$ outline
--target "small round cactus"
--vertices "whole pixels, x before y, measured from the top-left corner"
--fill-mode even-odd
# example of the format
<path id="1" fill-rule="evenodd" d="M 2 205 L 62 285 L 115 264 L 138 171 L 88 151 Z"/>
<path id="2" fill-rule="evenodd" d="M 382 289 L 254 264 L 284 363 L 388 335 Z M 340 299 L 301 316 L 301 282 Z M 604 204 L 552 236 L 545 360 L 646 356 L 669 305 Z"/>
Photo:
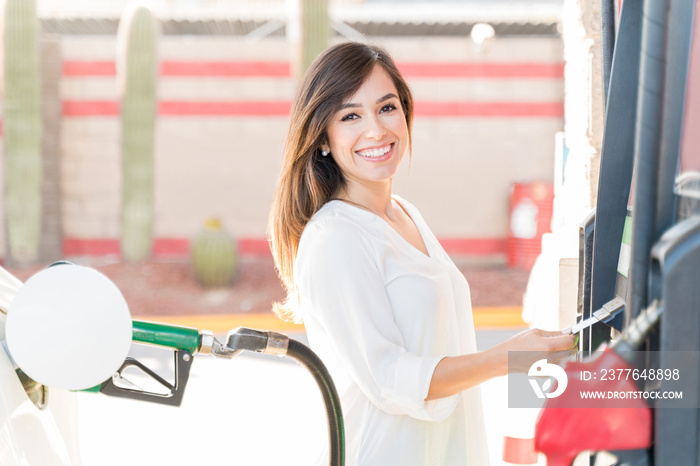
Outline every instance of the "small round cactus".
<path id="1" fill-rule="evenodd" d="M 231 284 L 236 274 L 238 266 L 238 255 L 236 245 L 233 237 L 223 226 L 220 219 L 210 219 L 205 222 L 204 228 L 195 236 L 191 250 L 191 263 L 194 274 L 198 282 L 205 288 L 223 287 Z"/>

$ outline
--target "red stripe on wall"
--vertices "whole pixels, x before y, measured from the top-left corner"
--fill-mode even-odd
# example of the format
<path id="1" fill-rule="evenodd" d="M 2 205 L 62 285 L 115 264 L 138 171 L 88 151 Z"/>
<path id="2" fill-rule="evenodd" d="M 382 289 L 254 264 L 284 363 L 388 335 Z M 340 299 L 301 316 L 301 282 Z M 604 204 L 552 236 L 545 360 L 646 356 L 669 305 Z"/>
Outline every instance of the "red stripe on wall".
<path id="1" fill-rule="evenodd" d="M 120 115 L 120 103 L 117 101 L 63 101 L 62 106 L 62 112 L 63 116 L 77 117 L 84 116 L 116 116 Z"/>
<path id="2" fill-rule="evenodd" d="M 290 77 L 290 62 L 240 61 L 163 61 L 160 65 L 160 75 L 170 77 L 184 76 L 193 77 Z M 112 61 L 64 61 L 62 73 L 65 77 L 116 76 L 116 63 Z"/>
<path id="3" fill-rule="evenodd" d="M 120 241 L 116 239 L 104 239 L 66 238 L 63 243 L 63 254 L 68 257 L 73 256 L 99 256 L 120 255 Z M 156 238 L 153 243 L 152 254 L 155 258 L 162 257 L 187 257 L 190 252 L 190 240 L 181 238 Z M 266 239 L 242 238 L 237 241 L 240 254 L 248 256 L 270 256 L 270 249 Z"/>
<path id="4" fill-rule="evenodd" d="M 398 62 L 397 66 L 405 77 L 456 78 L 478 78 L 511 79 L 526 78 L 549 79 L 563 79 L 564 63 L 502 63 L 486 62 L 476 63 L 454 62 Z M 287 78 L 291 76 L 291 66 L 289 62 L 273 61 L 163 61 L 160 65 L 160 75 L 171 77 L 183 76 L 190 77 L 268 77 Z M 72 77 L 89 76 L 116 76 L 116 65 L 114 61 L 64 61 L 63 66 L 63 75 Z"/>
<path id="5" fill-rule="evenodd" d="M 67 256 L 93 256 L 120 255 L 120 242 L 116 239 L 88 239 L 66 238 L 63 243 L 63 254 Z M 186 239 L 172 238 L 159 238 L 153 242 L 153 257 L 174 257 L 187 256 L 189 253 L 189 241 Z"/>
<path id="6" fill-rule="evenodd" d="M 443 248 L 448 254 L 457 256 L 461 255 L 476 256 L 487 256 L 501 254 L 505 254 L 507 240 L 498 238 L 471 238 L 467 239 L 461 238 L 439 238 L 439 241 Z"/>
<path id="7" fill-rule="evenodd" d="M 288 116 L 291 109 L 291 102 L 283 101 L 250 101 L 228 102 L 179 101 L 177 102 L 160 102 L 159 107 L 159 114 L 165 116 Z"/>
<path id="8" fill-rule="evenodd" d="M 119 239 L 94 239 L 66 238 L 63 243 L 63 254 L 66 256 L 97 256 L 120 255 L 121 253 Z M 189 240 L 178 238 L 158 238 L 153 243 L 152 253 L 154 257 L 184 257 L 189 255 Z"/>
<path id="9" fill-rule="evenodd" d="M 200 77 L 290 77 L 291 72 L 290 62 L 237 61 L 225 62 L 203 61 L 204 62 L 169 61 L 165 61 L 161 63 L 160 72 L 161 76 L 177 77 L 177 76 Z"/>
<path id="10" fill-rule="evenodd" d="M 498 238 L 440 238 L 440 242 L 447 253 L 456 256 L 487 256 L 505 254 L 506 250 L 506 240 Z M 118 239 L 72 238 L 66 238 L 63 244 L 63 253 L 66 257 L 79 256 L 95 256 L 120 255 L 120 243 Z M 182 238 L 156 238 L 153 244 L 153 257 L 178 257 L 183 258 L 189 255 L 189 240 Z M 271 255 L 268 240 L 264 238 L 239 238 L 238 243 L 239 254 L 246 256 L 267 257 Z"/>
<path id="11" fill-rule="evenodd" d="M 415 103 L 414 112 L 416 116 L 429 117 L 543 117 L 564 118 L 564 102 L 453 102 L 449 101 L 443 102 L 420 102 Z"/>
<path id="12" fill-rule="evenodd" d="M 563 118 L 565 105 L 561 102 L 433 102 L 418 101 L 415 105 L 415 115 L 425 117 L 540 117 Z M 237 102 L 173 101 L 159 102 L 159 116 L 270 116 L 287 117 L 291 109 L 291 101 L 241 101 Z M 120 103 L 115 101 L 63 101 L 63 115 L 73 117 L 96 116 L 118 116 L 120 112 Z"/>
<path id="13" fill-rule="evenodd" d="M 190 101 L 166 101 L 158 103 L 158 114 L 164 116 L 288 116 L 291 108 L 291 102 L 266 101 L 216 102 Z M 120 103 L 116 101 L 63 101 L 63 115 L 73 117 L 98 116 L 120 116 Z"/>
<path id="14" fill-rule="evenodd" d="M 154 241 L 152 253 L 154 257 L 173 256 L 188 256 L 190 251 L 189 244 L 189 240 L 180 238 L 160 238 Z"/>
<path id="15" fill-rule="evenodd" d="M 66 256 L 94 256 L 119 255 L 120 251 L 119 240 L 111 239 L 89 239 L 67 238 L 63 242 L 63 254 Z"/>
<path id="16" fill-rule="evenodd" d="M 88 76 L 116 76 L 116 63 L 113 61 L 63 61 L 62 72 L 63 76 L 73 77 Z"/>
<path id="17" fill-rule="evenodd" d="M 257 238 L 242 238 L 238 240 L 238 246 L 240 253 L 244 255 L 255 256 L 271 256 L 271 251 L 269 243 L 267 239 Z"/>
<path id="18" fill-rule="evenodd" d="M 405 77 L 458 78 L 507 78 L 511 79 L 524 78 L 550 78 L 563 79 L 564 73 L 564 63 L 502 63 L 484 62 L 480 63 L 428 62 L 407 62 L 405 63 L 397 63 L 397 67 Z"/>

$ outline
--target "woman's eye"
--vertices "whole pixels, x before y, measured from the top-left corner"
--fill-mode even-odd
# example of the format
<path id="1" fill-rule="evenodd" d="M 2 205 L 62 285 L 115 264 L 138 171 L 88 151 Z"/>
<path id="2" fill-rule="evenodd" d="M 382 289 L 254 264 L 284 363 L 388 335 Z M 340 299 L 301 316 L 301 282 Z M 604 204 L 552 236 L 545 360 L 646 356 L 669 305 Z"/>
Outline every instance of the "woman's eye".
<path id="1" fill-rule="evenodd" d="M 396 110 L 397 107 L 393 104 L 390 104 L 383 106 L 380 112 L 382 113 L 391 111 Z"/>
<path id="2" fill-rule="evenodd" d="M 341 122 L 353 120 L 354 120 L 360 117 L 355 113 L 351 113 L 346 115 L 341 118 Z"/>

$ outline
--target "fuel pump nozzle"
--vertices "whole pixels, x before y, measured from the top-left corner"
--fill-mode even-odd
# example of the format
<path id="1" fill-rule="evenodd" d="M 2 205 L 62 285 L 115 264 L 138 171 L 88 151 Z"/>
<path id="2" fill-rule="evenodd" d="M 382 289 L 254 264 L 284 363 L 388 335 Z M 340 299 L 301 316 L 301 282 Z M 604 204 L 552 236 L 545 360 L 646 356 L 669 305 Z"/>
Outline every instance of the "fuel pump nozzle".
<path id="1" fill-rule="evenodd" d="M 134 320 L 132 324 L 132 341 L 141 344 L 147 344 L 172 349 L 174 358 L 174 381 L 171 383 L 133 357 L 127 357 L 119 369 L 113 373 L 111 377 L 98 386 L 88 390 L 99 392 L 112 396 L 153 402 L 175 406 L 179 406 L 182 402 L 192 363 L 194 354 L 199 351 L 202 342 L 210 332 L 197 330 L 193 328 Z M 162 391 L 157 392 L 144 390 L 124 376 L 125 371 L 130 368 L 135 368 L 155 382 L 161 387 Z"/>
<path id="2" fill-rule="evenodd" d="M 282 357 L 287 355 L 289 344 L 289 337 L 275 332 L 263 331 L 240 327 L 230 331 L 225 345 L 216 339 L 211 331 L 179 326 L 140 321 L 132 321 L 133 341 L 137 343 L 154 345 L 174 350 L 174 383 L 169 382 L 134 358 L 128 357 L 111 378 L 92 390 L 101 392 L 107 395 L 153 402 L 177 406 L 181 404 L 188 378 L 194 354 L 197 353 L 230 359 L 245 351 L 258 352 Z M 137 368 L 163 388 L 164 392 L 145 391 L 123 375 L 127 369 L 133 367 Z"/>

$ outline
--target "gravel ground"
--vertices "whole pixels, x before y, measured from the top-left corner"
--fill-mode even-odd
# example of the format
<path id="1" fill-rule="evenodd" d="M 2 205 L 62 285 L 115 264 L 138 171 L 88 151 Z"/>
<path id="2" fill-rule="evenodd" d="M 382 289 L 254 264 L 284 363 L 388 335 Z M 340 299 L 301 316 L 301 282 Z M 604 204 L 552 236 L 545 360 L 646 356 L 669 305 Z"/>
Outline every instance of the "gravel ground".
<path id="1" fill-rule="evenodd" d="M 239 313 L 269 313 L 272 303 L 284 298 L 284 291 L 276 274 L 271 258 L 249 258 L 242 259 L 236 280 L 230 287 L 208 290 L 203 288 L 195 281 L 188 261 L 156 261 L 132 264 L 93 259 L 75 259 L 76 264 L 93 266 L 114 281 L 124 295 L 134 316 L 182 315 L 201 314 L 209 315 Z M 529 275 L 528 271 L 509 268 L 501 264 L 476 264 L 465 261 L 457 261 L 458 265 L 470 284 L 474 307 L 520 306 Z M 6 266 L 6 269 L 23 281 L 28 278 L 41 267 L 16 269 Z"/>

